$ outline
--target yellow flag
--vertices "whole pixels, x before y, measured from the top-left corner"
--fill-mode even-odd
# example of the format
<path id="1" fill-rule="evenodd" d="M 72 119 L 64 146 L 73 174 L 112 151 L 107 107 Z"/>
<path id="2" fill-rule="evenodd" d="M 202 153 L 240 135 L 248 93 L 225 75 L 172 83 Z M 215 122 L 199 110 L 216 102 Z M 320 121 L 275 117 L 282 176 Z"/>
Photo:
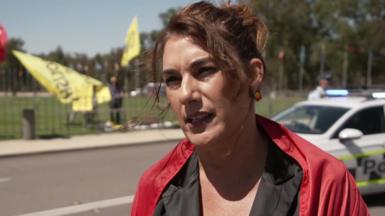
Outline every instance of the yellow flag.
<path id="1" fill-rule="evenodd" d="M 140 54 L 141 45 L 140 44 L 140 37 L 138 29 L 138 22 L 137 17 L 134 17 L 131 23 L 126 36 L 125 41 L 125 47 L 121 61 L 121 65 L 123 66 L 127 66 L 128 64 L 132 59 Z"/>
<path id="2" fill-rule="evenodd" d="M 87 84 L 85 86 L 81 92 L 80 90 L 77 94 L 77 98 L 74 99 L 72 103 L 72 110 L 76 112 L 84 112 L 91 111 L 95 108 L 96 104 L 107 102 L 111 100 L 111 94 L 108 86 L 103 85 L 100 81 L 88 76 L 81 74 L 80 74 L 84 79 Z"/>
<path id="3" fill-rule="evenodd" d="M 57 97 L 61 103 L 71 103 L 75 101 L 83 100 L 82 104 L 91 104 L 92 106 L 93 94 L 96 94 L 97 102 L 100 103 L 111 101 L 111 94 L 107 91 L 108 87 L 98 80 L 88 76 L 81 74 L 70 68 L 54 62 L 43 60 L 43 59 L 14 50 L 13 53 L 28 70 L 35 79 L 51 93 Z M 77 111 L 88 111 L 93 109 L 88 105 L 85 108 Z M 85 99 L 88 102 L 84 102 Z"/>
<path id="4" fill-rule="evenodd" d="M 96 93 L 96 101 L 98 104 L 108 102 L 111 100 L 111 94 L 108 86 L 104 85 L 103 84 L 102 82 L 92 77 L 84 75 L 85 74 L 80 74 L 84 79 L 87 84 L 87 86 L 92 86 L 95 88 L 93 89 Z"/>
<path id="5" fill-rule="evenodd" d="M 84 91 L 78 92 L 77 96 L 72 102 L 72 111 L 77 112 L 83 112 L 92 111 L 95 106 L 94 101 L 93 90 L 92 86 L 87 86 L 87 87 L 82 90 Z"/>

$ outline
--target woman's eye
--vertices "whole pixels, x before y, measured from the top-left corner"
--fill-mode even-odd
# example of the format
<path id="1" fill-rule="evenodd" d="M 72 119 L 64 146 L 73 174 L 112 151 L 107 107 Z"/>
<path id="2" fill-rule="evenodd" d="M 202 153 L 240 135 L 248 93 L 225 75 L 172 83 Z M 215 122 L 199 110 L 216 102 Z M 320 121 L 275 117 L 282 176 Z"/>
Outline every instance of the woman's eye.
<path id="1" fill-rule="evenodd" d="M 167 77 L 165 80 L 166 86 L 169 87 L 175 87 L 179 86 L 180 82 L 180 78 L 175 76 L 169 76 L 171 77 Z"/>
<path id="2" fill-rule="evenodd" d="M 202 67 L 199 69 L 198 70 L 196 75 L 198 78 L 199 79 L 203 79 L 207 78 L 211 75 L 218 71 L 219 70 L 215 67 L 207 66 L 209 67 Z"/>

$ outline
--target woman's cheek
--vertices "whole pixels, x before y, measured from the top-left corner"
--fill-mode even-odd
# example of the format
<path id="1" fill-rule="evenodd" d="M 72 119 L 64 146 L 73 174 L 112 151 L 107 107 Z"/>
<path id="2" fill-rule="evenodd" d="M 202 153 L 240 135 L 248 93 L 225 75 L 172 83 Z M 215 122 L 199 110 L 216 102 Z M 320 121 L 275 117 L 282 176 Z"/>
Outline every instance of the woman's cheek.
<path id="1" fill-rule="evenodd" d="M 176 98 L 171 95 L 170 96 L 166 96 L 168 97 L 168 101 L 170 105 L 172 110 L 176 115 L 180 123 L 183 123 L 181 122 L 182 120 L 182 116 L 181 105 L 177 103 Z"/>

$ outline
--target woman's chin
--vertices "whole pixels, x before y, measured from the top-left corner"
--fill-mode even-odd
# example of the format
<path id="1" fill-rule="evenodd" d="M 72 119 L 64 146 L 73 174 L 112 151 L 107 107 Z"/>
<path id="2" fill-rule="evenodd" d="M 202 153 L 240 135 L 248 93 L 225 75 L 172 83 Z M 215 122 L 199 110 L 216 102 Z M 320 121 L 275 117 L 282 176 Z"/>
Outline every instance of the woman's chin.
<path id="1" fill-rule="evenodd" d="M 204 131 L 198 131 L 200 132 L 190 130 L 190 129 L 185 127 L 184 129 L 183 127 L 183 131 L 185 135 L 185 136 L 192 144 L 197 145 L 205 145 L 206 141 L 207 143 L 207 138 L 204 133 L 206 132 Z"/>
<path id="2" fill-rule="evenodd" d="M 214 118 L 209 121 L 205 121 L 193 124 L 194 123 L 183 122 L 181 125 L 181 129 L 182 129 L 184 133 L 186 138 L 193 144 L 197 146 L 214 146 L 212 145 L 216 143 L 222 138 L 220 137 L 224 137 L 225 129 L 225 125 L 221 122 L 216 121 L 216 118 Z"/>
<path id="3" fill-rule="evenodd" d="M 215 133 L 215 131 L 211 130 L 205 130 L 197 132 L 198 131 L 185 130 L 184 133 L 187 139 L 193 144 L 197 146 L 212 146 L 219 137 L 219 133 Z"/>

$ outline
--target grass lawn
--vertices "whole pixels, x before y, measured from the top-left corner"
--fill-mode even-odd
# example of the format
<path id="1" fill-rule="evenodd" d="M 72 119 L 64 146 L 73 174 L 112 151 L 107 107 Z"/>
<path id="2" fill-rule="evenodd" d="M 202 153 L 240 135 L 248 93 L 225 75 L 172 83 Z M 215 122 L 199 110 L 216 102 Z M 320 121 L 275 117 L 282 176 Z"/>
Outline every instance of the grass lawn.
<path id="1" fill-rule="evenodd" d="M 10 139 L 21 138 L 22 134 L 21 122 L 23 109 L 34 109 L 36 118 L 36 132 L 38 136 L 42 138 L 46 137 L 69 136 L 78 134 L 97 133 L 101 132 L 100 126 L 109 120 L 109 111 L 108 104 L 104 104 L 98 105 L 96 123 L 91 127 L 86 127 L 84 113 L 75 113 L 70 121 L 71 106 L 61 104 L 55 97 L 20 97 L 4 96 L 0 98 L 0 139 Z M 170 110 L 161 116 L 159 108 L 153 107 L 153 99 L 146 97 L 125 97 L 122 112 L 122 117 L 124 122 L 134 119 L 139 122 L 149 122 L 161 119 L 175 121 L 175 117 Z M 265 98 L 256 104 L 256 113 L 270 117 L 288 107 L 303 98 L 291 97 L 289 98 L 281 98 L 273 99 Z M 166 99 L 161 98 L 164 105 Z"/>

